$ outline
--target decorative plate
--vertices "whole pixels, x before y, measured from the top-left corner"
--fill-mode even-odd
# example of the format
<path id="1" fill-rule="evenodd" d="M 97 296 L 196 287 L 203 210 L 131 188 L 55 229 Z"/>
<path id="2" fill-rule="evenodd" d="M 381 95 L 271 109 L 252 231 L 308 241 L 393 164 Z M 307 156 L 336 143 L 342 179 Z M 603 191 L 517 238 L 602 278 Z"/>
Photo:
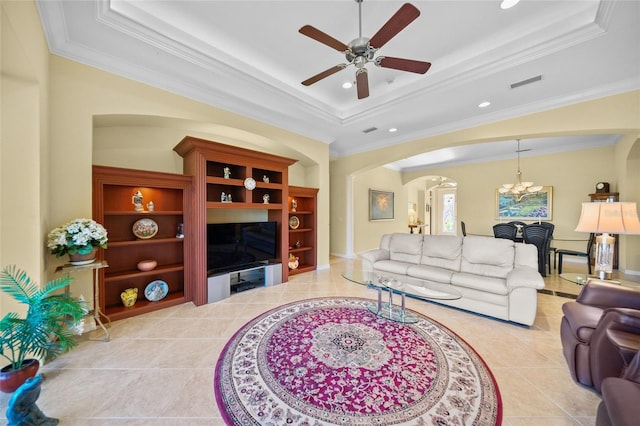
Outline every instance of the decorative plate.
<path id="1" fill-rule="evenodd" d="M 289 220 L 289 227 L 292 229 L 298 229 L 300 222 L 297 216 L 291 216 Z"/>
<path id="2" fill-rule="evenodd" d="M 167 283 L 161 280 L 156 280 L 149 283 L 146 287 L 144 293 L 146 299 L 153 302 L 161 300 L 167 296 L 168 292 L 168 287 Z"/>
<path id="3" fill-rule="evenodd" d="M 254 190 L 256 186 L 256 182 L 253 178 L 249 177 L 247 177 L 244 181 L 244 186 L 249 190 Z"/>
<path id="4" fill-rule="evenodd" d="M 140 239 L 148 239 L 153 237 L 157 234 L 158 230 L 158 226 L 156 222 L 152 219 L 144 218 L 136 221 L 133 225 L 132 230 L 135 236 Z"/>

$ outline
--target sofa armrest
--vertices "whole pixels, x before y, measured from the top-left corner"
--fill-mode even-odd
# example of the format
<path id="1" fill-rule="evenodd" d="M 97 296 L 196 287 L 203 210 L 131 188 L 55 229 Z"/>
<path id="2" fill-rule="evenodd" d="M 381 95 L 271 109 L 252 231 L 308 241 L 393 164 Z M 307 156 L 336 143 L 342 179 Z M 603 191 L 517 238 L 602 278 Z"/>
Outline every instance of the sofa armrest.
<path id="1" fill-rule="evenodd" d="M 519 266 L 509 272 L 506 278 L 506 283 L 509 290 L 521 287 L 533 288 L 537 290 L 545 287 L 544 280 L 538 271 L 538 270 L 528 266 Z"/>
<path id="2" fill-rule="evenodd" d="M 607 377 L 619 377 L 624 367 L 623 359 L 615 345 L 611 341 L 607 335 L 607 329 L 614 329 L 636 334 L 640 334 L 640 310 L 625 308 L 608 308 L 603 313 L 589 341 L 589 355 L 592 381 L 596 390 L 600 391 L 602 381 Z"/>
<path id="3" fill-rule="evenodd" d="M 380 260 L 386 260 L 390 259 L 390 254 L 389 250 L 383 249 L 374 249 L 372 250 L 366 251 L 360 254 L 363 261 L 363 268 L 364 270 L 367 263 L 370 268 L 366 270 L 372 270 L 374 263 Z"/>
<path id="4" fill-rule="evenodd" d="M 640 309 L 640 291 L 629 287 L 625 287 L 618 284 L 608 283 L 604 281 L 596 279 L 590 279 L 577 297 L 576 301 L 583 304 L 604 308 L 613 307 L 619 307 L 635 309 Z"/>

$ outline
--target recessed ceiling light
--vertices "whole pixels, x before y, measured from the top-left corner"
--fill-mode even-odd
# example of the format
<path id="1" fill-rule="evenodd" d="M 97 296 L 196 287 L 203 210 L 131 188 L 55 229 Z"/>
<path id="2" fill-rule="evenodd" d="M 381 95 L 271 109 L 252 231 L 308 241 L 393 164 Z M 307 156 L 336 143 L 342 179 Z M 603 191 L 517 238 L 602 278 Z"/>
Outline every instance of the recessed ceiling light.
<path id="1" fill-rule="evenodd" d="M 346 82 L 342 84 L 342 86 L 344 89 L 348 89 L 352 87 L 354 85 L 350 82 Z"/>
<path id="2" fill-rule="evenodd" d="M 485 101 L 478 104 L 479 109 L 480 108 L 484 108 L 487 107 L 491 105 L 491 102 L 487 101 Z"/>
<path id="3" fill-rule="evenodd" d="M 399 129 L 393 127 L 391 128 L 389 128 L 388 131 L 391 132 L 395 132 Z"/>
<path id="4" fill-rule="evenodd" d="M 508 9 L 513 7 L 517 4 L 518 4 L 520 0 L 503 0 L 500 7 L 502 8 L 500 9 Z"/>

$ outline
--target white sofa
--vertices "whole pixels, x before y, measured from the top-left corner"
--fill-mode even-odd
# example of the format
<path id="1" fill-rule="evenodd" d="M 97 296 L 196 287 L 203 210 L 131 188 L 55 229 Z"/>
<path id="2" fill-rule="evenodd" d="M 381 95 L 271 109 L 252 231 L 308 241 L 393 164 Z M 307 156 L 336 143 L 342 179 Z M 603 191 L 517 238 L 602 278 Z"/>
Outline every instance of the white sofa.
<path id="1" fill-rule="evenodd" d="M 382 235 L 380 248 L 361 253 L 363 271 L 384 277 L 394 278 L 418 285 L 426 281 L 451 285 L 461 293 L 462 297 L 456 300 L 437 300 L 442 304 L 529 326 L 534 322 L 537 309 L 537 290 L 545 287 L 544 281 L 538 270 L 537 248 L 533 245 L 514 242 L 510 240 L 481 236 L 469 236 L 463 237 L 396 233 Z"/>

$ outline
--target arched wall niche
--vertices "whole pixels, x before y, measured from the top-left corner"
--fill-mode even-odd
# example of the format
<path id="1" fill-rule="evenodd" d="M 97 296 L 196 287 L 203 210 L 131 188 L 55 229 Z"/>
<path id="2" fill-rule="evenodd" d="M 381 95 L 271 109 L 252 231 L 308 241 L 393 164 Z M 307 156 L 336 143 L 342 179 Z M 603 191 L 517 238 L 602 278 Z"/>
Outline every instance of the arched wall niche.
<path id="1" fill-rule="evenodd" d="M 305 168 L 317 169 L 318 162 L 301 151 L 256 133 L 214 122 L 205 122 L 172 117 L 124 114 L 93 115 L 93 163 L 118 167 L 136 168 L 177 173 L 182 173 L 182 158 L 173 151 L 173 147 L 184 137 L 188 135 L 218 142 L 292 158 L 298 160 L 292 168 L 299 173 L 306 174 Z M 295 179 L 296 173 L 292 173 Z"/>

